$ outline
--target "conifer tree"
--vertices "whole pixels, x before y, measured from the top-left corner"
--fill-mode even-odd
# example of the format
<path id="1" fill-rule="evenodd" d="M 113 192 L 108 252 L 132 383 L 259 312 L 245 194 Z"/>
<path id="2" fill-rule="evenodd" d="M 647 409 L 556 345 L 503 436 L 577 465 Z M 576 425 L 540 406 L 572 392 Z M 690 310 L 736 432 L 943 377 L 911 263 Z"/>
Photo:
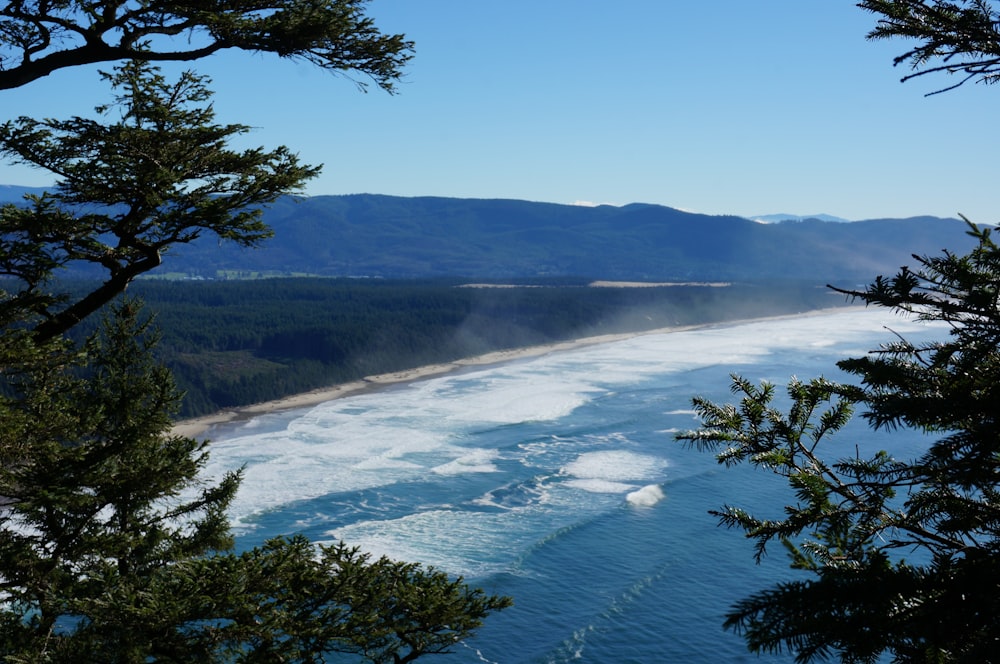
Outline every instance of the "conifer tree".
<path id="1" fill-rule="evenodd" d="M 0 90 L 16 88 L 65 68 L 97 63 L 139 60 L 154 62 L 198 60 L 228 48 L 275 54 L 281 57 L 302 60 L 329 71 L 351 77 L 363 88 L 367 78 L 391 93 L 403 66 L 411 58 L 412 44 L 402 35 L 382 34 L 364 11 L 369 0 L 203 0 L 196 3 L 171 0 L 102 0 L 90 1 L 8 0 L 0 5 Z"/>
<path id="2" fill-rule="evenodd" d="M 896 65 L 908 64 L 912 72 L 902 77 L 903 82 L 924 75 L 943 73 L 960 76 L 958 81 L 930 94 L 935 94 L 956 88 L 971 80 L 989 84 L 1000 82 L 1000 14 L 992 0 L 864 0 L 857 5 L 877 17 L 876 27 L 869 33 L 869 38 L 879 40 L 901 38 L 907 40 L 907 49 L 893 60 Z"/>
<path id="3" fill-rule="evenodd" d="M 899 338 L 867 356 L 839 361 L 838 367 L 859 379 L 859 385 L 816 379 L 788 384 L 789 409 L 774 406 L 775 386 L 733 377 L 738 404 L 720 405 L 698 398 L 693 401 L 704 428 L 679 434 L 679 439 L 697 448 L 716 451 L 719 462 L 728 465 L 745 463 L 786 478 L 791 493 L 782 518 L 761 518 L 736 505 L 715 512 L 723 525 L 743 530 L 756 544 L 758 560 L 775 541 L 788 549 L 792 567 L 810 574 L 808 579 L 785 582 L 740 600 L 727 615 L 726 626 L 742 634 L 755 652 L 791 651 L 801 663 L 834 655 L 846 662 L 873 662 L 888 653 L 898 662 L 991 662 L 1000 650 L 1000 459 L 1000 251 L 988 229 L 969 226 L 979 245 L 967 255 L 914 256 L 918 269 L 903 269 L 892 278 L 879 277 L 867 289 L 840 291 L 869 304 L 950 325 L 947 338 L 920 345 Z M 911 429 L 932 435 L 930 445 L 915 443 L 910 458 L 898 458 L 880 450 L 860 450 L 853 441 L 834 438 L 858 407 L 872 429 Z"/>
<path id="4" fill-rule="evenodd" d="M 0 533 L 0 587 L 8 599 L 3 606 L 2 652 L 6 657 L 63 661 L 145 662 L 152 645 L 183 625 L 170 625 L 170 609 L 187 598 L 163 596 L 160 581 L 177 561 L 232 547 L 226 510 L 238 484 L 238 473 L 230 474 L 216 484 L 203 486 L 198 474 L 207 460 L 206 443 L 168 434 L 180 397 L 166 369 L 155 364 L 150 351 L 155 342 L 133 301 L 117 306 L 83 353 L 64 350 L 59 361 L 36 366 L 13 381 L 18 393 L 2 403 L 2 447 L 6 458 L 0 473 L 0 494 L 5 497 Z"/>
<path id="5" fill-rule="evenodd" d="M 511 604 L 508 598 L 491 596 L 433 569 L 368 556 L 343 544 L 318 548 L 302 536 L 275 539 L 249 551 L 234 552 L 226 510 L 239 485 L 239 472 L 207 484 L 200 475 L 208 456 L 208 442 L 170 434 L 171 419 L 180 398 L 168 371 L 152 359 L 156 339 L 135 300 L 117 303 L 99 331 L 80 353 L 69 349 L 15 379 L 16 394 L 0 401 L 0 495 L 5 496 L 0 520 L 0 656 L 4 661 L 59 662 L 320 662 L 331 653 L 351 653 L 376 663 L 413 661 L 422 656 L 447 652 L 479 627 L 486 616 Z"/>
<path id="6" fill-rule="evenodd" d="M 476 629 L 487 615 L 509 605 L 508 598 L 489 596 L 433 569 L 369 557 L 344 545 L 318 548 L 303 538 L 278 539 L 246 552 L 234 552 L 226 510 L 239 484 L 239 472 L 207 484 L 200 476 L 208 454 L 208 443 L 170 434 L 179 396 L 169 373 L 152 359 L 156 339 L 133 300 L 114 305 L 100 332 L 80 347 L 67 340 L 66 332 L 108 303 L 138 275 L 157 266 L 169 248 L 207 234 L 253 246 L 270 232 L 259 220 L 260 206 L 291 190 L 313 173 L 285 150 L 232 152 L 225 143 L 245 127 L 215 125 L 202 78 L 189 73 L 170 84 L 147 62 L 129 62 L 107 77 L 118 92 L 115 103 L 98 111 L 119 116 L 107 125 L 81 117 L 66 121 L 21 119 L 0 129 L 1 150 L 52 171 L 62 179 L 52 193 L 0 209 L 0 269 L 7 277 L 0 298 L 0 601 L 0 659 L 12 662 L 321 662 L 328 653 L 349 652 L 375 662 L 409 662 L 425 655 L 446 652 Z M 53 291 L 58 268 L 75 262 L 92 263 L 105 271 L 106 281 L 81 297 Z"/>
<path id="7" fill-rule="evenodd" d="M 108 120 L 74 117 L 67 120 L 37 120 L 25 117 L 0 125 L 0 155 L 50 172 L 58 180 L 54 189 L 40 196 L 29 196 L 27 205 L 6 204 L 0 210 L 0 273 L 15 278 L 21 289 L 6 298 L 2 305 L 18 309 L 11 315 L 35 320 L 34 335 L 39 342 L 57 337 L 108 302 L 138 276 L 159 266 L 169 249 L 210 234 L 246 246 L 255 246 L 271 234 L 260 218 L 262 206 L 298 189 L 320 169 L 302 164 L 285 148 L 235 151 L 228 148 L 229 141 L 249 131 L 245 125 L 216 125 L 205 78 L 185 71 L 176 82 L 167 81 L 151 63 L 131 60 L 104 76 L 114 90 L 114 101 L 95 110 Z M 89 265 L 105 275 L 103 283 L 71 301 L 50 291 L 53 272 L 68 265 Z"/>
<path id="8" fill-rule="evenodd" d="M 736 602 L 724 625 L 742 634 L 752 652 L 790 651 L 801 663 L 834 656 L 845 662 L 876 662 L 888 655 L 905 662 L 994 662 L 1000 649 L 1000 449 L 1000 251 L 989 229 L 968 224 L 977 245 L 968 255 L 913 256 L 917 269 L 903 267 L 894 277 L 879 277 L 864 290 L 833 289 L 866 303 L 949 325 L 947 337 L 921 346 L 899 338 L 867 356 L 843 360 L 836 366 L 859 379 L 858 385 L 819 378 L 788 383 L 786 411 L 775 406 L 776 388 L 733 376 L 732 392 L 740 398 L 736 404 L 717 404 L 699 397 L 693 400 L 703 428 L 678 434 L 679 440 L 698 449 L 715 451 L 720 464 L 747 464 L 787 479 L 790 495 L 782 518 L 761 518 L 734 504 L 713 512 L 724 526 L 740 529 L 755 542 L 758 561 L 776 541 L 787 549 L 792 568 L 808 573 L 810 578 L 781 583 Z M 894 60 L 913 69 L 903 80 L 936 73 L 957 74 L 959 81 L 936 92 L 945 92 L 972 80 L 988 84 L 1000 82 L 1000 14 L 991 0 L 864 0 L 857 5 L 879 17 L 870 39 L 906 38 L 909 48 Z M 851 442 L 833 440 L 859 407 L 868 424 L 875 430 L 913 429 L 934 438 L 907 458 L 896 458 L 881 450 L 862 451 Z"/>

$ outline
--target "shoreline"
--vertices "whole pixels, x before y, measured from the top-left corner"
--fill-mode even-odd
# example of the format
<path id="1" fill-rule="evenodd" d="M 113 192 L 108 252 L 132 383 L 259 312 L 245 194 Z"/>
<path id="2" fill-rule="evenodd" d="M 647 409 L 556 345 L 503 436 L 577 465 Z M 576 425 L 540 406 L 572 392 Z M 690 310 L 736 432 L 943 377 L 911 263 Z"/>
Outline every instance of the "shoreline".
<path id="1" fill-rule="evenodd" d="M 215 426 L 249 420 L 256 416 L 307 408 L 349 396 L 371 392 L 393 386 L 454 373 L 470 367 L 484 367 L 541 356 L 554 352 L 573 350 L 590 346 L 657 334 L 663 334 L 764 321 L 807 317 L 863 309 L 856 304 L 812 310 L 805 312 L 664 328 L 584 337 L 561 342 L 497 351 L 462 359 L 365 377 L 358 380 L 290 395 L 279 399 L 223 410 L 213 414 L 176 421 L 171 429 L 171 435 L 190 437 L 202 436 Z"/>

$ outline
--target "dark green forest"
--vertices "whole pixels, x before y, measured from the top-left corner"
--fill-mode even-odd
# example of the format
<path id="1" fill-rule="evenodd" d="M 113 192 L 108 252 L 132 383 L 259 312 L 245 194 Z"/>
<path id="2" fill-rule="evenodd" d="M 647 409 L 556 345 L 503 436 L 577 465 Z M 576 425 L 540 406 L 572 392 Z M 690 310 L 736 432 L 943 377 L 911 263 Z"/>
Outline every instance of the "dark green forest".
<path id="1" fill-rule="evenodd" d="M 465 287 L 465 282 L 440 280 L 418 281 L 294 278 L 215 282 L 143 280 L 132 285 L 129 294 L 141 296 L 155 316 L 163 338 L 157 351 L 186 393 L 180 417 L 189 417 L 277 398 L 366 376 L 454 360 L 488 352 L 603 334 L 627 332 L 797 312 L 845 303 L 824 288 L 801 282 L 738 284 L 721 287 L 687 285 L 632 288 L 596 288 L 584 281 L 528 282 L 511 287 Z M 83 324 L 77 332 L 81 337 L 91 331 Z"/>

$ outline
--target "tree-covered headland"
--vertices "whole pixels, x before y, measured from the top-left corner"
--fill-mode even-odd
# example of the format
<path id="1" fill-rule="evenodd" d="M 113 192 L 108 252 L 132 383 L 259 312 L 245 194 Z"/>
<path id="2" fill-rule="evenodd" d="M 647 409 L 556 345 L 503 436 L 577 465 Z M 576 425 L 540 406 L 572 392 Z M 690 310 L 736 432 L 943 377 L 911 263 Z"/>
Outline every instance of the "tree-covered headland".
<path id="1" fill-rule="evenodd" d="M 693 400 L 703 426 L 678 436 L 686 445 L 714 452 L 722 465 L 746 464 L 786 479 L 789 502 L 757 514 L 733 504 L 714 512 L 722 525 L 742 531 L 754 543 L 758 559 L 779 544 L 787 551 L 792 568 L 803 574 L 738 600 L 728 612 L 725 626 L 743 635 L 750 650 L 760 653 L 791 652 L 799 663 L 832 658 L 844 662 L 990 662 L 1000 660 L 1000 328 L 1000 250 L 992 230 L 968 224 L 976 246 L 968 253 L 913 257 L 913 264 L 890 277 L 880 276 L 864 289 L 834 289 L 852 300 L 947 325 L 939 341 L 919 345 L 897 337 L 865 356 L 841 361 L 837 366 L 858 382 L 833 381 L 822 377 L 789 382 L 782 396 L 774 385 L 733 376 L 734 404 L 717 404 L 701 398 Z M 1000 16 L 995 3 L 986 1 L 889 0 L 859 3 L 878 17 L 871 38 L 906 38 L 911 47 L 895 61 L 913 67 L 906 79 L 937 73 L 957 76 L 944 91 L 973 80 L 989 84 L 1000 80 Z M 837 434 L 856 412 L 875 430 L 923 432 L 925 442 L 914 442 L 906 458 L 867 448 Z"/>
<path id="2" fill-rule="evenodd" d="M 270 233 L 260 220 L 260 207 L 297 189 L 316 172 L 285 149 L 232 151 L 227 145 L 245 127 L 215 124 L 206 80 L 190 70 L 171 82 L 161 75 L 155 61 L 195 59 L 227 47 L 300 58 L 349 76 L 360 75 L 390 91 L 412 49 L 401 35 L 383 35 L 365 14 L 363 0 L 279 0 L 275 2 L 57 2 L 18 0 L 0 6 L 0 89 L 12 90 L 60 68 L 100 62 L 119 63 L 104 76 L 113 96 L 92 118 L 20 119 L 0 125 L 0 155 L 50 171 L 58 182 L 50 192 L 0 209 L 0 376 L 4 389 L 0 402 L 0 659 L 9 662 L 321 662 L 332 653 L 346 653 L 371 662 L 405 662 L 450 650 L 511 600 L 486 594 L 431 568 L 370 557 L 344 544 L 320 548 L 301 537 L 276 538 L 248 551 L 235 552 L 226 511 L 241 482 L 239 471 L 209 483 L 199 476 L 209 453 L 208 443 L 170 433 L 181 398 L 170 373 L 154 356 L 158 336 L 138 300 L 117 298 L 136 277 L 159 265 L 171 248 L 204 235 L 252 246 Z M 83 287 L 57 282 L 59 268 L 80 263 L 92 264 L 104 277 Z M 5 92 L 5 108 L 16 108 L 17 92 Z"/>

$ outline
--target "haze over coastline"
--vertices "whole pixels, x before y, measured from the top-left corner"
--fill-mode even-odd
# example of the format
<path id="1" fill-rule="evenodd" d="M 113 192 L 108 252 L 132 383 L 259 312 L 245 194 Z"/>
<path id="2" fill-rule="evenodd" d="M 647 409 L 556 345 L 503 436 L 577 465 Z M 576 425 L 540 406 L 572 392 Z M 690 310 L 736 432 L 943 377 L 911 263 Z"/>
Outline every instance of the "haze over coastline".
<path id="1" fill-rule="evenodd" d="M 498 351 L 445 363 L 433 364 L 410 369 L 365 377 L 361 380 L 331 385 L 327 387 L 308 391 L 269 401 L 220 411 L 207 415 L 178 421 L 173 428 L 173 434 L 190 437 L 211 437 L 213 427 L 250 419 L 258 416 L 311 407 L 341 398 L 382 389 L 393 386 L 479 367 L 483 367 L 642 336 L 737 325 L 752 321 L 793 319 L 823 315 L 832 311 L 848 311 L 852 307 L 839 307 L 835 309 L 823 309 L 792 315 L 769 316 L 753 319 L 743 319 L 702 325 L 682 326 L 632 332 L 584 337 L 569 341 Z"/>

